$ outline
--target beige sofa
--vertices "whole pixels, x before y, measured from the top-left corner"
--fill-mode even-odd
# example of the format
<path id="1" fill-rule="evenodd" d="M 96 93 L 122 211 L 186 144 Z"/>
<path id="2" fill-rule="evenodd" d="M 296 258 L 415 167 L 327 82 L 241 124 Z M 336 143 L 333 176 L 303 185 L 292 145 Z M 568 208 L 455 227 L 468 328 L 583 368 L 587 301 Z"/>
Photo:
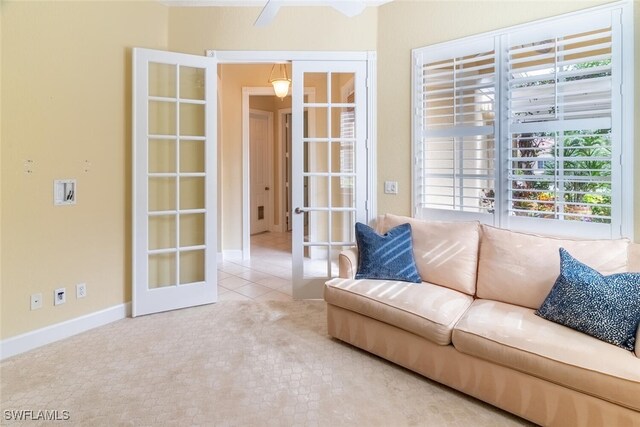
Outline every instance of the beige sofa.
<path id="1" fill-rule="evenodd" d="M 423 221 L 386 214 L 378 220 L 376 227 L 380 234 L 404 222 L 411 222 L 415 260 L 423 283 L 417 284 L 395 281 L 353 279 L 357 268 L 358 253 L 355 249 L 340 254 L 340 277 L 326 283 L 324 293 L 328 308 L 328 332 L 332 336 L 403 366 L 425 376 L 541 425 L 640 426 L 640 344 L 636 345 L 636 354 L 560 325 L 545 320 L 534 314 L 552 287 L 559 272 L 559 247 L 563 247 L 579 260 L 604 274 L 627 271 L 640 271 L 640 245 L 623 240 L 572 240 L 537 236 L 482 226 L 475 222 L 456 223 Z M 640 332 L 635 340 L 640 343 Z"/>

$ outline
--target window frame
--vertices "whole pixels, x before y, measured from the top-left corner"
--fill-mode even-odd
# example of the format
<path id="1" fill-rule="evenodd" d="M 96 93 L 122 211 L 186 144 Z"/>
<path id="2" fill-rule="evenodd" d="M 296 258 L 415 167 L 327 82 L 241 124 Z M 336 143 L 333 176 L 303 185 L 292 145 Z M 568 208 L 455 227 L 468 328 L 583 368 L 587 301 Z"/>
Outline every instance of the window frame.
<path id="1" fill-rule="evenodd" d="M 511 230 L 586 238 L 633 238 L 634 224 L 634 146 L 634 63 L 633 40 L 633 1 L 625 0 L 619 2 L 574 12 L 433 45 L 412 49 L 411 103 L 412 107 L 412 215 L 418 218 L 442 220 L 473 220 Z M 612 41 L 611 125 L 612 151 L 611 155 L 612 189 L 611 224 L 606 224 L 524 217 L 509 215 L 508 205 L 509 137 L 509 116 L 507 110 L 507 53 L 510 36 L 521 34 L 535 26 L 537 30 L 551 31 L 559 25 L 569 25 L 573 34 L 578 34 L 582 28 L 589 28 L 589 21 L 600 20 L 604 14 L 610 14 Z M 449 58 L 458 58 L 470 53 L 469 47 L 492 39 L 495 46 L 495 72 L 496 78 L 494 135 L 495 139 L 495 211 L 491 213 L 479 213 L 421 207 L 421 175 L 423 123 L 421 103 L 424 55 L 432 57 L 439 52 L 447 52 Z"/>

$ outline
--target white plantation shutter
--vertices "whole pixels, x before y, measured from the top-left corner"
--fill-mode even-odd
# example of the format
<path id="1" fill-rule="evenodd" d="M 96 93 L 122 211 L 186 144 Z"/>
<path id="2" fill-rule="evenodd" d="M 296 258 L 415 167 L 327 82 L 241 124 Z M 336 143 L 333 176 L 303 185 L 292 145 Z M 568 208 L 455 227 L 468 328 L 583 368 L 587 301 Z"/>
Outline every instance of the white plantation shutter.
<path id="1" fill-rule="evenodd" d="M 439 216 L 438 210 L 449 210 L 471 214 L 483 214 L 490 216 L 493 212 L 495 141 L 494 120 L 495 112 L 496 78 L 494 43 L 492 39 L 468 45 L 454 56 L 451 50 L 421 52 L 418 56 L 417 70 L 418 128 L 415 132 L 419 142 L 416 147 L 417 209 L 427 216 Z"/>
<path id="2" fill-rule="evenodd" d="M 355 107 L 347 107 L 340 113 L 340 134 L 341 138 L 340 147 L 340 172 L 354 173 L 353 165 L 355 161 L 354 156 L 353 147 L 355 139 Z M 341 189 L 348 192 L 353 189 L 353 176 L 340 176 L 340 185 Z M 349 104 L 355 104 L 355 91 L 350 91 L 345 102 Z"/>
<path id="3" fill-rule="evenodd" d="M 629 5 L 618 5 L 552 19 L 462 40 L 414 50 L 413 93 L 414 117 L 414 203 L 416 217 L 448 219 L 469 217 L 510 229 L 568 235 L 599 237 L 618 237 L 632 234 L 632 160 L 633 138 L 631 120 L 633 107 L 632 90 L 625 95 L 623 81 L 633 81 L 631 48 L 624 49 L 623 41 L 632 35 L 632 25 L 622 26 Z"/>
<path id="4" fill-rule="evenodd" d="M 543 33 L 543 38 L 533 29 L 528 36 L 514 36 L 507 49 L 508 83 L 508 142 L 509 146 L 508 169 L 508 215 L 532 218 L 578 221 L 611 224 L 612 122 L 612 35 L 610 20 L 604 19 L 576 30 L 569 25 L 556 27 L 553 37 Z"/>

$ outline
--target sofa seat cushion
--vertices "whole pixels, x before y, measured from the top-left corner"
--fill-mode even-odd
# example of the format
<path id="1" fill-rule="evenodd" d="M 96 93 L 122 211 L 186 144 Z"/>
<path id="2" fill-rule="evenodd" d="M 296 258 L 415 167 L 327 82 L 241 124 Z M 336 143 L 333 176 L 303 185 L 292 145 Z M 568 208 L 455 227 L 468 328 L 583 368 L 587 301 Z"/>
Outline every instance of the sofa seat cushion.
<path id="1" fill-rule="evenodd" d="M 599 340 L 590 336 L 536 316 L 532 309 L 489 300 L 476 300 L 459 321 L 454 329 L 452 341 L 458 351 L 529 374 L 542 379 L 636 410 L 640 410 L 640 360 L 631 352 Z"/>
<path id="2" fill-rule="evenodd" d="M 333 279 L 325 284 L 324 298 L 327 303 L 344 308 L 397 327 L 413 333 L 439 345 L 450 345 L 453 327 L 473 301 L 472 296 L 444 287 L 427 283 L 414 284 L 400 281 L 376 280 Z"/>

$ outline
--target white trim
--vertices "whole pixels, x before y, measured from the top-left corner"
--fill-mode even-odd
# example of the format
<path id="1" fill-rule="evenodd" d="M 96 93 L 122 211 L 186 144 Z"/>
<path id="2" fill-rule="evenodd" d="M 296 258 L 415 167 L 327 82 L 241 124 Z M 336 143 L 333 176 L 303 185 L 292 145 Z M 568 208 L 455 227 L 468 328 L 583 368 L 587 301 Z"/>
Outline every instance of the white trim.
<path id="1" fill-rule="evenodd" d="M 621 234 L 635 241 L 635 216 L 634 204 L 635 196 L 640 189 L 634 187 L 635 178 L 634 173 L 634 164 L 635 160 L 634 149 L 634 125 L 635 113 L 634 109 L 635 83 L 635 59 L 634 40 L 633 33 L 640 31 L 640 27 L 634 29 L 634 18 L 635 14 L 633 1 L 627 1 L 622 8 L 622 29 L 621 48 L 623 60 L 621 65 L 622 69 L 621 103 L 623 112 L 621 129 L 622 149 L 621 157 L 622 177 L 622 215 L 623 221 Z M 630 34 L 631 36 L 625 38 L 623 34 Z M 630 32 L 629 28 L 635 30 Z"/>
<path id="2" fill-rule="evenodd" d="M 367 128 L 367 165 L 368 169 L 367 184 L 367 194 L 368 198 L 367 209 L 367 223 L 371 222 L 377 218 L 377 194 L 378 183 L 377 178 L 378 174 L 377 165 L 377 127 L 378 123 L 377 118 L 377 53 L 374 51 L 369 51 L 367 57 L 367 81 L 366 88 L 368 101 L 367 104 L 368 111 Z"/>
<path id="3" fill-rule="evenodd" d="M 229 260 L 230 261 L 240 261 L 245 260 L 243 251 L 241 250 L 223 250 L 222 255 L 222 260 L 225 261 Z"/>
<path id="4" fill-rule="evenodd" d="M 78 334 L 131 316 L 131 303 L 125 303 L 45 327 L 13 337 L 3 340 L 0 344 L 0 361 L 8 358 L 51 343 L 59 341 Z"/>
<path id="5" fill-rule="evenodd" d="M 335 61 L 346 60 L 350 61 L 361 60 L 369 60 L 369 55 L 373 52 L 363 51 L 236 51 L 206 50 L 204 54 L 208 57 L 216 58 L 220 64 L 237 63 L 270 63 L 289 62 L 295 60 L 326 61 Z"/>
<path id="6" fill-rule="evenodd" d="M 278 180 L 280 184 L 278 203 L 280 215 L 279 221 L 279 225 L 275 230 L 279 232 L 286 232 L 286 205 L 285 201 L 288 196 L 288 191 L 284 191 L 284 186 L 281 185 L 285 183 L 286 177 L 286 163 L 282 162 L 284 158 L 285 146 L 285 134 L 283 131 L 283 127 L 286 114 L 292 114 L 292 108 L 277 109 L 277 139 L 276 146 L 277 156 L 282 163 L 278 169 Z"/>

